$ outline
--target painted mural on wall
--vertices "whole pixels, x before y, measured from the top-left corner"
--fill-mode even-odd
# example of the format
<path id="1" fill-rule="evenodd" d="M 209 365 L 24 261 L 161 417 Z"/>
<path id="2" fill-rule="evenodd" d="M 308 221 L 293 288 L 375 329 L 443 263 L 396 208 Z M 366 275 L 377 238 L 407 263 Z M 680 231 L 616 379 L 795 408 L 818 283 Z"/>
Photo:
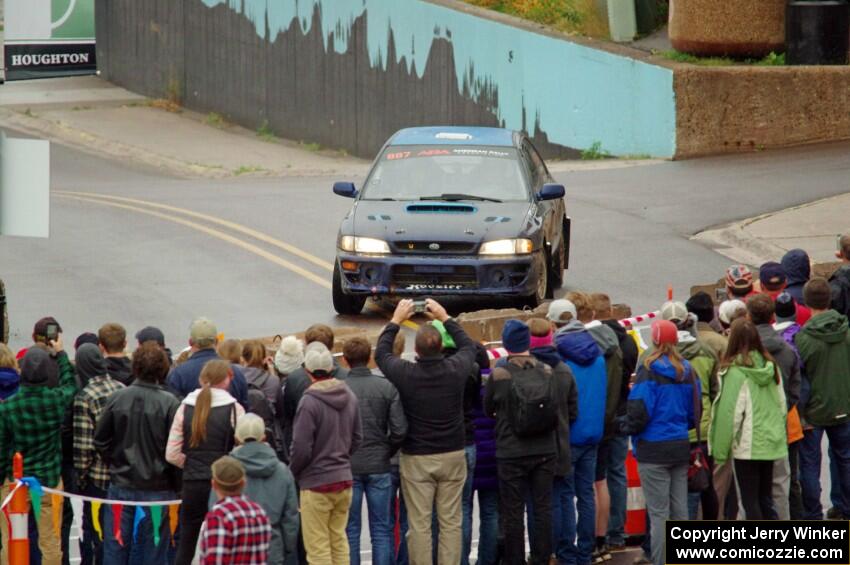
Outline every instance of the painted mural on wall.
<path id="1" fill-rule="evenodd" d="M 358 155 L 372 156 L 391 133 L 402 127 L 432 123 L 496 125 L 529 131 L 545 154 L 562 154 L 598 143 L 611 153 L 671 156 L 675 153 L 675 106 L 672 71 L 553 37 L 532 32 L 424 0 L 150 0 L 114 0 L 98 14 L 98 37 L 105 25 L 111 40 L 101 70 L 111 79 L 151 95 L 178 84 L 187 105 L 202 110 L 215 110 L 249 126 L 265 122 L 280 135 L 345 148 Z M 132 6 L 137 18 L 147 9 L 155 26 L 134 25 L 119 14 Z M 138 73 L 148 63 L 153 70 Z M 181 40 L 170 36 L 183 32 Z"/>

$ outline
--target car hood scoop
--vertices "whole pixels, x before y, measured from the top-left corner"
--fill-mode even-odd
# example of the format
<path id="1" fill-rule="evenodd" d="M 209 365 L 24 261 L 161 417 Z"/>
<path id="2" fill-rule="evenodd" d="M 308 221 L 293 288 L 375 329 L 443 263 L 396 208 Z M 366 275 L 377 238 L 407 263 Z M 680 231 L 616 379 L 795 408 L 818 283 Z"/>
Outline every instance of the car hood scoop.
<path id="1" fill-rule="evenodd" d="M 477 212 L 477 207 L 466 204 L 458 204 L 442 202 L 424 203 L 410 204 L 406 206 L 406 212 L 416 214 L 472 214 Z"/>

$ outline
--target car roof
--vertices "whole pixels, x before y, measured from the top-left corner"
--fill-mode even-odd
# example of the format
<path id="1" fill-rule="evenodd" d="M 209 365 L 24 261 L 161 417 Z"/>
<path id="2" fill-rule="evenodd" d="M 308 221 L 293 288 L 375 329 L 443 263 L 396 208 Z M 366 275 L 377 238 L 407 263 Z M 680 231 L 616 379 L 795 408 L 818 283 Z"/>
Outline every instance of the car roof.
<path id="1" fill-rule="evenodd" d="M 481 127 L 445 126 L 437 126 L 433 127 L 421 127 L 401 129 L 388 142 L 389 146 L 406 145 L 470 145 L 489 146 L 512 147 L 516 146 L 514 131 L 501 128 Z"/>

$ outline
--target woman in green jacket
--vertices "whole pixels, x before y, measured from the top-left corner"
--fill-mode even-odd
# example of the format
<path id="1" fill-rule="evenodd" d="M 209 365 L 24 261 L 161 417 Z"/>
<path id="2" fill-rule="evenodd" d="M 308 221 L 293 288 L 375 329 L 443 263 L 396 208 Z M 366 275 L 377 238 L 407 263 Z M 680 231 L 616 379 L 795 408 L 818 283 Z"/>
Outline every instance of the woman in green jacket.
<path id="1" fill-rule="evenodd" d="M 733 323 L 726 353 L 721 363 L 720 392 L 713 406 L 709 448 L 718 466 L 733 457 L 735 472 L 747 520 L 775 519 L 772 507 L 771 496 L 773 461 L 787 457 L 786 404 L 779 371 L 771 356 L 763 346 L 756 326 L 747 319 L 739 319 Z"/>

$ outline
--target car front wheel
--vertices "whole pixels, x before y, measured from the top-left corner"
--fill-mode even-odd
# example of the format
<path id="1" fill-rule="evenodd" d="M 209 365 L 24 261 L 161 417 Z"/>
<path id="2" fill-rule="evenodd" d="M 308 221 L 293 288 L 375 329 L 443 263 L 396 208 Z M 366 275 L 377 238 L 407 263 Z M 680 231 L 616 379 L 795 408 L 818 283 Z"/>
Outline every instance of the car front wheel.
<path id="1" fill-rule="evenodd" d="M 528 307 L 535 308 L 552 296 L 552 290 L 550 285 L 549 264 L 549 259 L 546 253 L 540 252 L 535 262 L 537 277 L 534 293 L 524 298 L 523 305 Z"/>
<path id="2" fill-rule="evenodd" d="M 341 275 L 338 264 L 334 266 L 332 288 L 332 297 L 333 305 L 337 313 L 343 315 L 356 315 L 361 313 L 367 297 L 360 295 L 351 295 L 345 294 L 342 288 Z"/>

